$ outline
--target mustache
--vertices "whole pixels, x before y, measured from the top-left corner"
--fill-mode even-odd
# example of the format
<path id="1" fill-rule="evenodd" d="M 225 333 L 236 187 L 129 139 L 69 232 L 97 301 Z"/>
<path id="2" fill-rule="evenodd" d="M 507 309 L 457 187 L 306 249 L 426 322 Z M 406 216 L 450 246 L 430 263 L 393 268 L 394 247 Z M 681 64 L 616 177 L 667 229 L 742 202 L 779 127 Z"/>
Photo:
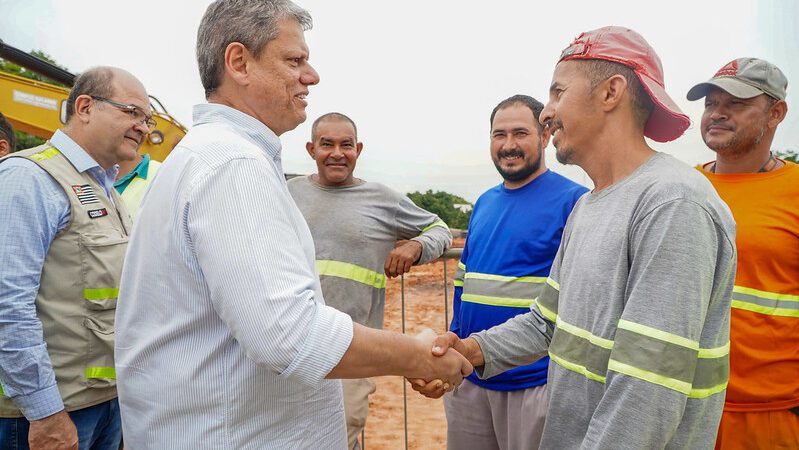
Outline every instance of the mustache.
<path id="1" fill-rule="evenodd" d="M 546 126 L 546 127 L 553 131 L 556 129 L 561 128 L 563 127 L 562 121 L 555 119 L 554 119 L 547 121 Z"/>
<path id="2" fill-rule="evenodd" d="M 524 153 L 521 149 L 517 148 L 516 149 L 502 150 L 501 149 L 498 153 L 498 157 L 502 158 L 505 157 L 519 157 L 523 158 L 524 157 Z"/>
<path id="3" fill-rule="evenodd" d="M 726 121 L 711 121 L 705 128 L 705 130 L 709 129 L 712 126 L 717 126 L 726 129 L 731 130 L 734 128 L 729 125 L 728 125 Z"/>

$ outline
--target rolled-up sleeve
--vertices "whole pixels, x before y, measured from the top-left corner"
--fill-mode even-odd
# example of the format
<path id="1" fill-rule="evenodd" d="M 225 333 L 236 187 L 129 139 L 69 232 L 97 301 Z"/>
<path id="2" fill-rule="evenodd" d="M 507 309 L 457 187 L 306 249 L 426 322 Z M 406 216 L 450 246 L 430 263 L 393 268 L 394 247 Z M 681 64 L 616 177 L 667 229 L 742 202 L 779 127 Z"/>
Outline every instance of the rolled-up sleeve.
<path id="1" fill-rule="evenodd" d="M 206 280 L 214 308 L 249 358 L 279 374 L 308 385 L 317 385 L 337 365 L 351 343 L 353 332 L 352 320 L 349 316 L 325 305 L 317 298 L 318 280 L 313 265 L 313 246 L 302 241 L 308 233 L 285 188 L 268 161 L 255 158 L 240 158 L 224 164 L 196 182 L 189 195 L 189 206 L 186 221 L 188 236 Z"/>

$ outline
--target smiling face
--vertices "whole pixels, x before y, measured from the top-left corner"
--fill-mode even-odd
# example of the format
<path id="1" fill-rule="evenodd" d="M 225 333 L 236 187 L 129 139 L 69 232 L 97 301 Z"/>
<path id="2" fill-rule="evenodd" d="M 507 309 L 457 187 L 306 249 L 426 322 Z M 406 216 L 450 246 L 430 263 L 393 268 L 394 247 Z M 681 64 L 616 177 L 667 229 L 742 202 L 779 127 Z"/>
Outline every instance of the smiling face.
<path id="1" fill-rule="evenodd" d="M 309 92 L 309 86 L 319 83 L 319 75 L 308 62 L 309 53 L 301 26 L 294 19 L 284 19 L 279 22 L 277 37 L 266 44 L 259 57 L 250 63 L 252 72 L 245 102 L 250 103 L 250 109 L 256 114 L 258 119 L 265 124 L 278 136 L 295 128 L 306 119 L 306 97 Z"/>
<path id="2" fill-rule="evenodd" d="M 118 162 L 136 159 L 138 149 L 143 142 L 150 130 L 141 122 L 140 118 L 108 103 L 97 100 L 91 100 L 89 112 L 91 118 L 86 125 L 86 133 L 90 137 L 91 145 L 86 146 L 86 151 L 106 170 Z M 150 107 L 149 98 L 142 84 L 134 76 L 122 71 L 114 73 L 112 84 L 113 88 L 113 95 L 108 99 L 121 104 L 134 105 L 148 116 L 152 114 Z"/>
<path id="3" fill-rule="evenodd" d="M 540 116 L 540 122 L 547 126 L 552 137 L 552 142 L 556 149 L 556 156 L 559 162 L 566 164 L 575 164 L 581 151 L 590 146 L 592 141 L 597 134 L 602 122 L 597 115 L 597 109 L 590 103 L 593 97 L 590 80 L 583 70 L 579 67 L 580 61 L 564 61 L 557 64 L 554 72 L 549 94 L 549 100 Z"/>
<path id="4" fill-rule="evenodd" d="M 721 89 L 713 88 L 708 93 L 705 99 L 705 109 L 701 121 L 701 131 L 702 137 L 707 146 L 714 151 L 732 154 L 744 154 L 759 145 L 768 129 L 769 113 L 771 105 L 767 95 L 763 94 L 749 99 L 743 99 L 735 97 Z"/>
<path id="5" fill-rule="evenodd" d="M 547 169 L 543 163 L 543 150 L 548 141 L 548 133 L 539 126 L 531 109 L 522 103 L 515 103 L 496 111 L 492 125 L 490 149 L 492 160 L 498 171 L 505 181 L 505 186 L 511 189 L 521 187 Z"/>
<path id="6" fill-rule="evenodd" d="M 363 148 L 363 144 L 358 142 L 355 130 L 351 123 L 345 119 L 333 117 L 317 122 L 313 142 L 306 143 L 306 149 L 311 157 L 315 160 L 317 167 L 318 181 L 321 185 L 340 187 L 354 184 L 353 174 L 357 160 Z"/>

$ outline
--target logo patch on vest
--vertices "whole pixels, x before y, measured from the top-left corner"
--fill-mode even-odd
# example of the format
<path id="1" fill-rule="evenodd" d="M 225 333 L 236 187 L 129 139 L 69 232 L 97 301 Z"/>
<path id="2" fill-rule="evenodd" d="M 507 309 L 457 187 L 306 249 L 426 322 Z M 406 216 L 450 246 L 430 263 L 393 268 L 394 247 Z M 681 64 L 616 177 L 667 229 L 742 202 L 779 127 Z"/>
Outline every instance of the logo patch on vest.
<path id="1" fill-rule="evenodd" d="M 92 219 L 103 217 L 108 215 L 108 213 L 106 208 L 100 208 L 102 209 L 89 210 L 88 213 L 89 217 Z"/>
<path id="2" fill-rule="evenodd" d="M 73 185 L 71 186 L 81 204 L 84 205 L 92 204 L 100 202 L 93 189 L 89 184 L 85 184 L 83 185 Z"/>

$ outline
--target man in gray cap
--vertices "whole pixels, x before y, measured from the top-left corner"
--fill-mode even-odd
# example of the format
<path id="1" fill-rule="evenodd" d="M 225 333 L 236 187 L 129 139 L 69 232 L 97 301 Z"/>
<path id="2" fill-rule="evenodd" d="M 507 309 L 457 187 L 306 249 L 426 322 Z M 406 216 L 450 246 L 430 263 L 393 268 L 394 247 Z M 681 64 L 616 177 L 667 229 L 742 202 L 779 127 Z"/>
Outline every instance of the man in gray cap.
<path id="1" fill-rule="evenodd" d="M 731 209 L 738 226 L 737 233 L 738 263 L 731 310 L 730 377 L 716 448 L 795 448 L 799 443 L 799 357 L 796 351 L 799 346 L 799 220 L 797 216 L 799 192 L 799 165 L 775 157 L 770 150 L 777 127 L 787 114 L 786 95 L 787 79 L 780 69 L 767 61 L 755 58 L 739 58 L 725 65 L 708 81 L 694 86 L 686 95 L 689 100 L 706 99 L 700 128 L 704 142 L 717 154 L 717 159 L 699 167 Z"/>

